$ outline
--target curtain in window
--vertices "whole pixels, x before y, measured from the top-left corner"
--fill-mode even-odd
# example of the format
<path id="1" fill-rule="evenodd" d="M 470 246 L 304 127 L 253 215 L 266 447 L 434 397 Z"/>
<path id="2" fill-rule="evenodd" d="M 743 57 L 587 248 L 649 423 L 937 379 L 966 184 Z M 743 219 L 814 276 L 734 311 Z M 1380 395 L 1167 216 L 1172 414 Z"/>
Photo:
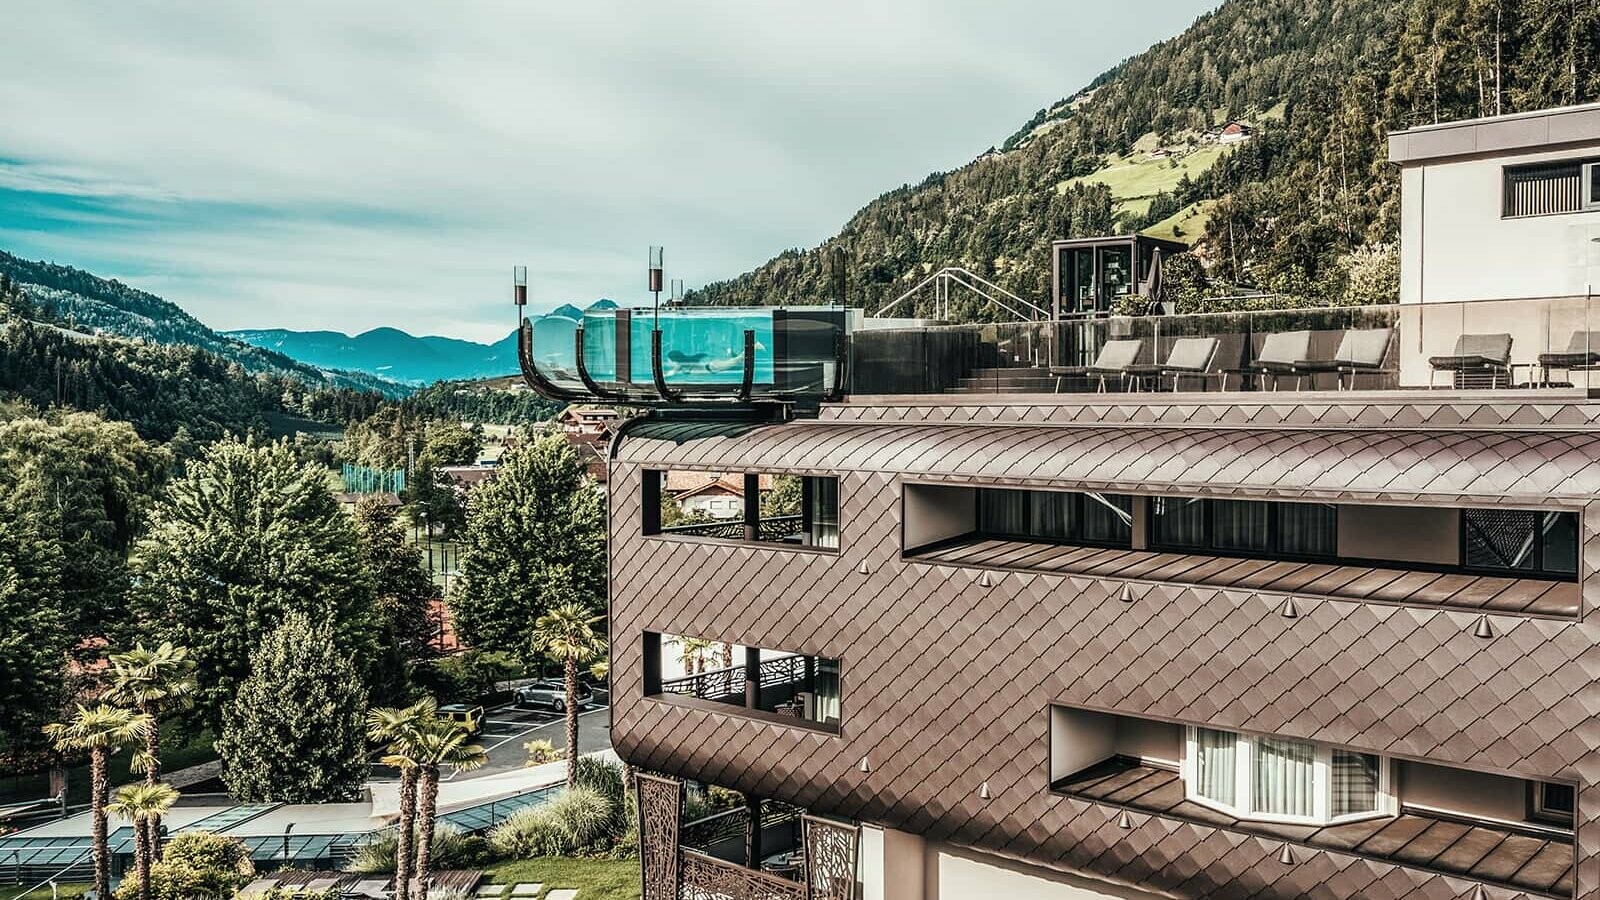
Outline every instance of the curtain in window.
<path id="1" fill-rule="evenodd" d="M 1068 540 L 1074 537 L 1074 509 L 1078 496 L 1072 493 L 1049 491 L 1025 492 L 1029 507 L 1029 528 L 1025 534 L 1032 539 L 1057 540 Z"/>
<path id="2" fill-rule="evenodd" d="M 1156 498 L 1151 503 L 1155 541 L 1162 546 L 1191 549 L 1207 549 L 1206 529 L 1206 503 L 1200 499 Z"/>
<path id="3" fill-rule="evenodd" d="M 1230 807 L 1235 805 L 1237 772 L 1236 759 L 1238 734 L 1201 728 L 1196 728 L 1196 783 L 1193 791 L 1196 795 Z"/>
<path id="4" fill-rule="evenodd" d="M 1337 556 L 1337 511 L 1334 506 L 1322 504 L 1282 503 L 1277 505 L 1279 553 L 1307 556 Z"/>
<path id="5" fill-rule="evenodd" d="M 815 720 L 824 723 L 836 724 L 840 721 L 841 709 L 840 684 L 840 665 L 838 660 L 818 657 L 815 662 L 816 667 L 814 711 Z"/>
<path id="6" fill-rule="evenodd" d="M 1271 548 L 1269 531 L 1270 513 L 1269 504 L 1257 501 L 1215 500 L 1211 502 L 1213 517 L 1213 546 L 1218 550 L 1268 552 Z"/>
<path id="7" fill-rule="evenodd" d="M 1131 545 L 1132 523 L 1132 498 L 1128 496 L 1093 493 L 1083 494 L 1082 536 L 1084 540 L 1125 545 Z"/>
<path id="8" fill-rule="evenodd" d="M 1315 772 L 1315 749 L 1313 745 L 1300 742 L 1263 738 L 1257 741 L 1254 757 L 1254 811 L 1263 814 L 1310 817 L 1314 814 Z"/>
<path id="9" fill-rule="evenodd" d="M 1025 536 L 1028 532 L 1028 518 L 1027 491 L 992 489 L 980 489 L 978 495 L 978 520 L 979 530 L 988 534 L 1004 536 Z"/>
<path id="10" fill-rule="evenodd" d="M 1376 811 L 1378 806 L 1379 774 L 1380 759 L 1373 755 L 1333 749 L 1331 757 L 1331 787 L 1332 791 L 1331 816 L 1336 817 Z"/>
<path id="11" fill-rule="evenodd" d="M 836 550 L 839 545 L 839 508 L 838 479 L 831 477 L 808 477 L 811 506 L 810 512 L 811 546 Z"/>

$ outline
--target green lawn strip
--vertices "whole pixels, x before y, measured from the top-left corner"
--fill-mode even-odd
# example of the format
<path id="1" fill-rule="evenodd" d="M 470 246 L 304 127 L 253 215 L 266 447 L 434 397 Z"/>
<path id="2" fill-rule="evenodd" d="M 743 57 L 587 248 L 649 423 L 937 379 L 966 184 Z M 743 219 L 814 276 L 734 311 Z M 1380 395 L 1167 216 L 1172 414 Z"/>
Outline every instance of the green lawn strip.
<path id="1" fill-rule="evenodd" d="M 1093 173 L 1065 180 L 1058 185 L 1058 190 L 1064 191 L 1077 183 L 1103 183 L 1112 190 L 1113 198 L 1132 211 L 1142 211 L 1155 194 L 1175 188 L 1186 173 L 1193 178 L 1208 169 L 1230 148 L 1215 144 L 1205 144 L 1180 156 L 1152 159 L 1143 152 L 1136 152 L 1132 156 L 1111 158 L 1105 166 Z"/>
<path id="2" fill-rule="evenodd" d="M 1212 200 L 1204 200 L 1183 208 L 1173 215 L 1156 223 L 1142 232 L 1147 235 L 1191 244 L 1202 235 L 1216 201 Z M 1181 227 L 1182 235 L 1176 232 Z"/>
<path id="3" fill-rule="evenodd" d="M 488 867 L 486 883 L 514 884 L 519 883 L 541 883 L 546 893 L 553 888 L 577 888 L 579 900 L 636 900 L 640 897 L 641 873 L 639 860 L 621 860 L 555 857 L 504 861 Z"/>
<path id="4" fill-rule="evenodd" d="M 163 728 L 162 751 L 162 769 L 168 772 L 216 759 L 217 755 L 212 745 L 215 740 L 208 731 L 187 739 L 172 728 Z M 0 802 L 15 802 L 47 798 L 49 792 L 47 771 L 29 774 L 0 776 Z M 89 774 L 88 763 L 68 768 L 68 788 L 69 804 L 87 803 L 89 798 Z M 134 749 L 130 747 L 110 758 L 108 769 L 113 786 L 140 780 L 141 776 L 132 774 L 129 769 Z"/>
<path id="5" fill-rule="evenodd" d="M 82 897 L 94 887 L 91 883 L 67 883 L 58 885 L 58 897 L 62 900 Z M 0 900 L 14 900 L 34 885 L 0 887 Z M 49 900 L 52 896 L 50 886 L 46 885 L 26 895 L 29 900 Z"/>

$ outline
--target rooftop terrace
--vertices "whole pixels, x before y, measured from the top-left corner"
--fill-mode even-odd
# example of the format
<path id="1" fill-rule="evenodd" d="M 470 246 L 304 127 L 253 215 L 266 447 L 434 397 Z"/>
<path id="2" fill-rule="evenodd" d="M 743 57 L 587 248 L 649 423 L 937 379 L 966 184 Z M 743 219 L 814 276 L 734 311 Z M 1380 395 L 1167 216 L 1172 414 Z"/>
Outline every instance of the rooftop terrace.
<path id="1" fill-rule="evenodd" d="M 1575 296 L 1503 300 L 1150 316 L 1101 316 L 1060 320 L 952 325 L 913 320 L 869 318 L 847 307 L 599 309 L 526 321 L 520 334 L 524 375 L 537 390 L 557 399 L 662 406 L 747 406 L 764 402 L 789 403 L 803 410 L 841 399 L 917 395 L 1041 395 L 1139 393 L 1260 394 L 1275 392 L 1491 392 L 1509 397 L 1588 397 L 1600 384 L 1600 296 Z"/>

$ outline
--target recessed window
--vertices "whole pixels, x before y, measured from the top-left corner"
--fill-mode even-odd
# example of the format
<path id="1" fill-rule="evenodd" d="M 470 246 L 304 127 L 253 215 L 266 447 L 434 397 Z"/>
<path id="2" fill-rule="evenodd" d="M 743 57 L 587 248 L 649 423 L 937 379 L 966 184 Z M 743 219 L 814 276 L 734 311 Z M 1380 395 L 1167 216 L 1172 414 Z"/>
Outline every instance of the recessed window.
<path id="1" fill-rule="evenodd" d="M 1044 491 L 986 488 L 977 491 L 977 530 L 990 537 L 1035 541 L 1045 541 L 1126 547 L 1131 545 L 1132 525 L 1132 498 L 1128 496 L 1086 492 Z"/>
<path id="2" fill-rule="evenodd" d="M 1592 160 L 1570 160 L 1508 167 L 1504 168 L 1503 217 L 1513 217 L 1558 214 L 1598 208 L 1596 185 L 1600 161 Z"/>
<path id="3" fill-rule="evenodd" d="M 739 709 L 762 718 L 787 724 L 793 719 L 804 726 L 837 732 L 842 712 L 842 683 L 840 662 L 836 659 L 737 645 L 689 636 L 647 632 L 643 640 L 644 694 L 648 697 L 668 696 L 719 711 Z"/>
<path id="4" fill-rule="evenodd" d="M 1568 828 L 1573 827 L 1576 805 L 1576 789 L 1573 785 L 1548 782 L 1532 782 L 1532 801 L 1531 818 Z"/>
<path id="5" fill-rule="evenodd" d="M 1243 500 L 1159 497 L 1151 500 L 1150 544 L 1161 549 L 1213 552 L 1229 555 L 1302 558 L 1333 558 L 1337 553 L 1337 508 L 1331 505 Z"/>
<path id="6" fill-rule="evenodd" d="M 1380 756 L 1283 738 L 1257 737 L 1202 727 L 1189 727 L 1184 776 L 1188 798 L 1244 819 L 1325 824 L 1393 813 L 1388 762 Z"/>
<path id="7" fill-rule="evenodd" d="M 802 476 L 781 474 L 674 470 L 646 470 L 641 474 L 643 534 L 763 542 L 832 550 L 839 548 L 840 523 L 838 478 L 830 476 Z"/>
<path id="8" fill-rule="evenodd" d="M 1469 509 L 1462 511 L 1462 565 L 1469 569 L 1562 577 L 1571 577 L 1577 574 L 1578 544 L 1577 513 L 1499 509 Z"/>

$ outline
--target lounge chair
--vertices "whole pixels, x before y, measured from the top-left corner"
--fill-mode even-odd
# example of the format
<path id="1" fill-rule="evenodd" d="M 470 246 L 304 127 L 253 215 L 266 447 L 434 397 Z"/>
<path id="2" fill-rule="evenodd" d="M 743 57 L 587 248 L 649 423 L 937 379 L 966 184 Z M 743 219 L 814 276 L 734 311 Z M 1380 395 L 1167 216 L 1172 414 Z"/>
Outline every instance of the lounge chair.
<path id="1" fill-rule="evenodd" d="M 1104 393 L 1109 376 L 1126 380 L 1128 368 L 1134 364 L 1142 350 L 1143 341 L 1139 339 L 1109 340 L 1100 349 L 1093 364 L 1088 366 L 1050 367 L 1050 373 L 1056 377 L 1055 391 L 1059 394 L 1064 380 L 1069 377 L 1098 378 L 1098 390 Z"/>
<path id="2" fill-rule="evenodd" d="M 1600 332 L 1586 331 L 1576 331 L 1571 335 L 1566 351 L 1541 353 L 1538 357 L 1542 380 L 1548 384 L 1550 380 L 1550 370 L 1559 369 L 1569 372 L 1578 371 L 1591 371 L 1600 369 Z"/>
<path id="3" fill-rule="evenodd" d="M 1451 372 L 1453 386 L 1463 386 L 1474 376 L 1488 376 L 1490 388 L 1495 387 L 1501 376 L 1509 386 L 1512 372 L 1509 360 L 1513 337 L 1507 333 L 1492 334 L 1463 334 L 1459 336 L 1451 355 L 1430 357 L 1428 361 L 1433 373 Z M 1430 374 L 1430 387 L 1433 380 Z"/>
<path id="4" fill-rule="evenodd" d="M 1300 360 L 1295 363 L 1295 374 L 1336 373 L 1338 389 L 1344 389 L 1345 376 L 1350 375 L 1350 387 L 1354 388 L 1356 375 L 1394 373 L 1383 368 L 1388 356 L 1394 330 L 1390 328 L 1346 330 L 1333 357 L 1326 360 Z"/>
<path id="5" fill-rule="evenodd" d="M 1170 376 L 1173 380 L 1172 389 L 1178 391 L 1183 376 L 1198 376 L 1203 380 L 1210 372 L 1220 342 L 1215 337 L 1177 338 L 1170 349 L 1166 362 L 1161 364 L 1148 364 L 1128 366 L 1128 373 L 1136 384 L 1147 379 L 1159 384 L 1160 380 Z"/>
<path id="6" fill-rule="evenodd" d="M 1232 374 L 1240 375 L 1242 380 L 1254 376 L 1260 380 L 1270 375 L 1273 380 L 1273 390 L 1277 388 L 1278 379 L 1285 375 L 1294 375 L 1297 380 L 1297 386 L 1305 373 L 1295 368 L 1310 357 L 1311 331 L 1294 331 L 1268 334 L 1260 351 L 1252 362 L 1240 368 L 1223 370 L 1222 389 L 1227 390 L 1227 375 Z"/>

